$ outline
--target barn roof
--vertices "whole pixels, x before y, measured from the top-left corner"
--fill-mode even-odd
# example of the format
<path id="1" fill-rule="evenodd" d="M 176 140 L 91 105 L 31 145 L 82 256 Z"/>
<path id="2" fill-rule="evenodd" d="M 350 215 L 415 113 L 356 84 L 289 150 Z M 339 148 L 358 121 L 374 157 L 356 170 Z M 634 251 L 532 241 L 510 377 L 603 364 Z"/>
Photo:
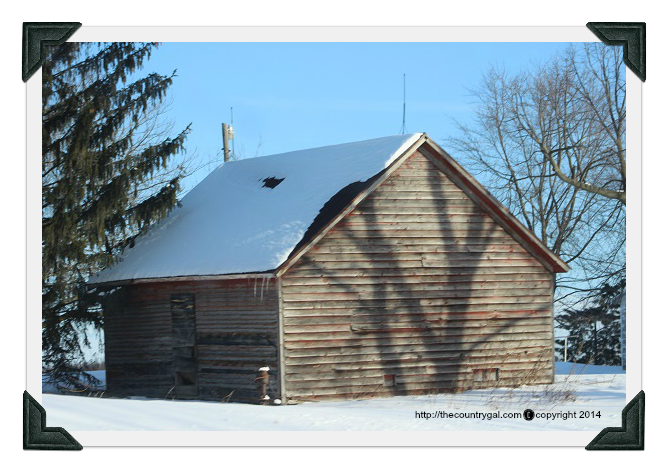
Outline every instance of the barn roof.
<path id="1" fill-rule="evenodd" d="M 378 185 L 418 147 L 440 163 L 442 169 L 499 223 L 549 269 L 555 272 L 565 272 L 569 268 L 454 160 L 425 134 L 408 134 L 297 151 L 225 163 L 218 167 L 182 199 L 181 205 L 143 235 L 137 237 L 133 248 L 126 248 L 119 262 L 90 279 L 89 284 L 181 277 L 199 277 L 271 272 L 280 268 L 279 274 L 285 271 L 355 205 Z"/>
<path id="2" fill-rule="evenodd" d="M 336 212 L 354 197 L 376 176 L 419 140 L 422 134 L 407 134 L 297 151 L 224 163 L 212 172 L 183 198 L 179 207 L 145 234 L 137 238 L 133 248 L 125 248 L 121 261 L 90 279 L 89 284 L 143 279 L 267 272 L 278 268 L 301 243 L 317 232 L 317 226 L 326 224 Z"/>

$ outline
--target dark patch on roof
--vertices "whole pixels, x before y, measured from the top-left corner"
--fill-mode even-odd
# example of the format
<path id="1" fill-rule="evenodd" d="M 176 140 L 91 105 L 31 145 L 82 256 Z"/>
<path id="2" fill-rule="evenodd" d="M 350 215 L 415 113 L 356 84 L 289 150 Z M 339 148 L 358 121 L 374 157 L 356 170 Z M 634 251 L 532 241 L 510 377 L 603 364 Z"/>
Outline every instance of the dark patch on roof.
<path id="1" fill-rule="evenodd" d="M 285 178 L 268 177 L 263 180 L 264 184 L 263 187 L 270 188 L 272 189 L 278 186 Z"/>
<path id="2" fill-rule="evenodd" d="M 365 181 L 357 181 L 350 184 L 341 189 L 335 194 L 325 203 L 299 243 L 294 248 L 286 261 L 288 261 L 305 245 L 325 227 L 359 195 L 373 184 L 376 180 L 385 170 L 383 170 Z"/>

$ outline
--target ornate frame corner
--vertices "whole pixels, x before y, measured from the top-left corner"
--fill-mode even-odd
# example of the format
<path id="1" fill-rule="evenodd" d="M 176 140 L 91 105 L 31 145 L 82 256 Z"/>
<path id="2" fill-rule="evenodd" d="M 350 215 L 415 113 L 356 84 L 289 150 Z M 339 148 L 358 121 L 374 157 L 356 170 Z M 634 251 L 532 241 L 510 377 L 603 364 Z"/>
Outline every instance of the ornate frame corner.
<path id="1" fill-rule="evenodd" d="M 586 25 L 604 44 L 612 46 L 623 46 L 623 56 L 624 62 L 644 83 L 646 79 L 646 23 L 642 22 L 588 22 Z"/>
<path id="2" fill-rule="evenodd" d="M 69 39 L 82 25 L 82 23 L 76 22 L 24 22 L 23 26 L 22 49 L 23 47 L 22 60 L 22 79 L 24 83 L 40 68 L 44 60 L 45 52 L 45 46 L 50 45 L 60 45 Z"/>
<path id="3" fill-rule="evenodd" d="M 622 411 L 622 427 L 609 427 L 604 429 L 586 446 L 586 450 L 644 450 L 645 410 L 645 394 L 642 389 L 626 406 Z"/>
<path id="4" fill-rule="evenodd" d="M 23 450 L 82 450 L 83 446 L 70 434 L 63 427 L 46 427 L 46 410 L 26 391 L 24 391 L 23 398 Z"/>

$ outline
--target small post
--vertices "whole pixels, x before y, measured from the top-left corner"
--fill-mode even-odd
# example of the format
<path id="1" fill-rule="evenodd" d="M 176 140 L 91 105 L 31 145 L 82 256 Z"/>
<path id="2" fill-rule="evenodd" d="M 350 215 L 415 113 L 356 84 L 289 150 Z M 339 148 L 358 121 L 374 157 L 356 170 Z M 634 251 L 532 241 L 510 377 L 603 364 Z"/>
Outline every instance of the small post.
<path id="1" fill-rule="evenodd" d="M 564 345 L 564 362 L 567 362 L 568 344 L 568 336 L 565 336 Z"/>
<path id="2" fill-rule="evenodd" d="M 259 375 L 256 379 L 260 382 L 258 383 L 260 391 L 260 402 L 265 403 L 270 399 L 267 393 L 267 389 L 269 381 L 269 367 L 261 367 L 259 370 Z"/>
<path id="3" fill-rule="evenodd" d="M 223 142 L 224 158 L 224 162 L 229 162 L 230 160 L 229 137 L 229 126 L 223 122 L 222 127 Z"/>

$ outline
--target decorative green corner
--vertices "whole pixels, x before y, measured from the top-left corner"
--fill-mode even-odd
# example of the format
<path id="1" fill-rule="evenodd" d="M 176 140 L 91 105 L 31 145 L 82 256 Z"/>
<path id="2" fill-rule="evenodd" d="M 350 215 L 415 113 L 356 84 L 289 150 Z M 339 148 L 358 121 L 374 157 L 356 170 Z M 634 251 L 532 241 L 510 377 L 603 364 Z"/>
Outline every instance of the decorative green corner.
<path id="1" fill-rule="evenodd" d="M 24 410 L 23 421 L 23 450 L 83 450 L 82 445 L 67 432 L 64 428 L 58 427 L 46 427 L 46 412 L 42 406 L 26 391 L 24 391 L 23 398 L 23 406 Z"/>
<path id="2" fill-rule="evenodd" d="M 605 44 L 612 46 L 623 46 L 623 58 L 626 65 L 645 83 L 646 77 L 646 23 L 614 22 L 590 22 L 585 25 Z"/>
<path id="3" fill-rule="evenodd" d="M 74 32 L 83 25 L 77 22 L 23 22 L 23 37 L 22 46 L 23 50 L 22 65 L 22 80 L 25 82 L 40 68 L 43 62 L 45 54 L 45 46 L 50 45 L 60 45 L 70 38 Z"/>
<path id="4" fill-rule="evenodd" d="M 641 390 L 627 405 L 622 412 L 622 427 L 609 427 L 604 429 L 586 446 L 586 450 L 644 450 L 645 406 L 645 393 Z"/>

